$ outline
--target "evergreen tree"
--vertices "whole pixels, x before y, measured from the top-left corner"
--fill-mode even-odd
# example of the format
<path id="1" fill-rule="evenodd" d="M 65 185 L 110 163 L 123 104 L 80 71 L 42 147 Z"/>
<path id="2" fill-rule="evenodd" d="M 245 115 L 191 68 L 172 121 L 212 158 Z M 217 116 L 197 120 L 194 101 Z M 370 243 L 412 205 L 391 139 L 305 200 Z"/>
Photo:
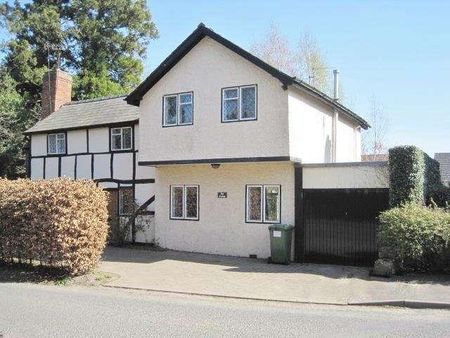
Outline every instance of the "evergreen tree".
<path id="1" fill-rule="evenodd" d="M 13 177 L 18 176 L 4 170 L 16 164 L 21 160 L 4 155 L 6 140 L 11 140 L 8 135 L 16 134 L 7 121 L 21 120 L 20 128 L 24 128 L 36 122 L 36 113 L 40 108 L 40 96 L 43 76 L 48 68 L 57 65 L 74 75 L 74 99 L 82 99 L 127 93 L 139 83 L 143 70 L 143 63 L 149 41 L 156 38 L 158 33 L 145 0 L 33 0 L 25 4 L 17 0 L 12 4 L 6 2 L 0 3 L 0 22 L 10 32 L 10 39 L 6 42 L 4 50 L 4 59 L 1 65 L 3 74 L 1 79 L 9 86 L 7 91 L 1 93 L 3 106 L 0 106 L 2 120 L 0 139 L 1 149 L 0 177 L 6 175 Z M 18 140 L 22 140 L 23 147 L 23 137 L 16 135 Z M 24 169 L 18 169 L 17 173 L 21 174 Z M 17 107 L 15 98 L 21 103 Z"/>

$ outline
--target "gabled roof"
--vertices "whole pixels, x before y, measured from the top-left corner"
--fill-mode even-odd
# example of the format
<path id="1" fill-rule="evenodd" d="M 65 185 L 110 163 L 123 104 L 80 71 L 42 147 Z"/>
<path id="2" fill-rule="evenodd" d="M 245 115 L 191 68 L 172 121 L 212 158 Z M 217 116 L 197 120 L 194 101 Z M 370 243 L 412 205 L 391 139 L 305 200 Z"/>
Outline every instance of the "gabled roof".
<path id="1" fill-rule="evenodd" d="M 313 96 L 332 107 L 336 109 L 356 122 L 365 129 L 371 127 L 365 120 L 353 112 L 324 93 L 312 86 L 275 68 L 262 60 L 211 30 L 201 23 L 194 32 L 189 35 L 147 78 L 124 99 L 131 105 L 139 106 L 141 100 L 144 95 L 192 49 L 206 36 L 223 45 L 267 72 L 281 82 L 286 89 L 289 86 L 294 86 Z"/>
<path id="2" fill-rule="evenodd" d="M 65 130 L 76 129 L 86 127 L 92 127 L 125 123 L 132 122 L 137 122 L 139 118 L 139 112 L 137 107 L 127 104 L 124 100 L 125 96 L 117 96 L 89 100 L 75 101 L 65 104 L 59 109 L 44 119 L 38 122 L 24 133 L 28 134 L 61 130 Z"/>
<path id="3" fill-rule="evenodd" d="M 438 161 L 440 165 L 441 180 L 444 182 L 450 182 L 450 153 L 435 153 L 434 159 Z"/>

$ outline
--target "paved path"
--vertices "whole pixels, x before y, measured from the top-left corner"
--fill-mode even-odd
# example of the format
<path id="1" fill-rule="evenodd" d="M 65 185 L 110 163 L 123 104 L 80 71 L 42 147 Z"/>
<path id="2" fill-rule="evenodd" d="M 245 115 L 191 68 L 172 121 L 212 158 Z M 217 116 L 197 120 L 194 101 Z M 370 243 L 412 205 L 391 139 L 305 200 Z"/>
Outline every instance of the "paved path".
<path id="1" fill-rule="evenodd" d="M 353 307 L 294 304 L 223 299 L 153 293 L 140 291 L 127 291 L 122 289 L 57 287 L 2 283 L 0 287 L 0 330 L 5 338 L 14 337 L 203 337 L 300 337 L 304 336 L 325 337 L 407 337 L 448 337 L 450 330 L 449 312 L 445 310 L 416 310 L 410 309 Z"/>
<path id="2" fill-rule="evenodd" d="M 113 281 L 109 285 L 133 288 L 249 298 L 304 302 L 344 304 L 357 302 L 396 300 L 440 302 L 450 303 L 450 279 L 438 279 L 431 283 L 420 281 L 395 281 L 395 279 L 369 278 L 367 268 L 308 264 L 292 264 L 288 266 L 268 264 L 263 260 L 229 257 L 170 251 L 151 251 L 131 249 L 108 248 L 100 266 L 100 270 L 117 274 L 121 277 Z"/>

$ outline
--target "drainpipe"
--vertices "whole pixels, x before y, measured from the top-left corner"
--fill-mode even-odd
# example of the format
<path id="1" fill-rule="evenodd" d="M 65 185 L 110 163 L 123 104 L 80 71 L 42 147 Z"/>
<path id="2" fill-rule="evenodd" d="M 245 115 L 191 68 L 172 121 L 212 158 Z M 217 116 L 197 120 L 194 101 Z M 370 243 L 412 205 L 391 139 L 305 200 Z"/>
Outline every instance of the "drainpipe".
<path id="1" fill-rule="evenodd" d="M 339 116 L 337 109 L 333 109 L 332 130 L 332 162 L 336 162 L 337 158 L 337 124 Z M 339 72 L 336 68 L 334 71 L 333 69 L 334 85 L 334 100 L 337 102 L 339 99 Z"/>

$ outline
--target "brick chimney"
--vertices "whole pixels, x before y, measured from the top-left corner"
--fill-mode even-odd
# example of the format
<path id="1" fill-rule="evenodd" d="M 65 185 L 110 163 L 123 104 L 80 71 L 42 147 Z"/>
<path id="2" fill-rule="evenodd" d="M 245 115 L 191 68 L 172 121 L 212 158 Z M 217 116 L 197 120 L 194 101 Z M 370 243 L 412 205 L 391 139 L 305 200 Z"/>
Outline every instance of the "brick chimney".
<path id="1" fill-rule="evenodd" d="M 43 78 L 42 97 L 42 106 L 40 119 L 42 120 L 57 110 L 63 105 L 71 101 L 72 87 L 72 76 L 68 73 L 61 70 L 57 68 L 55 68 L 46 73 Z"/>

